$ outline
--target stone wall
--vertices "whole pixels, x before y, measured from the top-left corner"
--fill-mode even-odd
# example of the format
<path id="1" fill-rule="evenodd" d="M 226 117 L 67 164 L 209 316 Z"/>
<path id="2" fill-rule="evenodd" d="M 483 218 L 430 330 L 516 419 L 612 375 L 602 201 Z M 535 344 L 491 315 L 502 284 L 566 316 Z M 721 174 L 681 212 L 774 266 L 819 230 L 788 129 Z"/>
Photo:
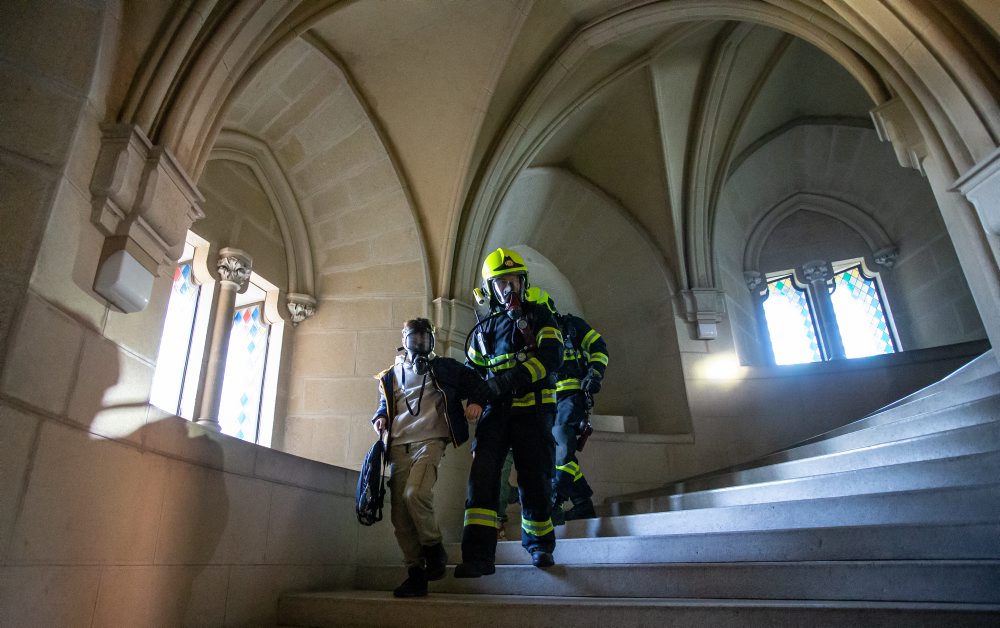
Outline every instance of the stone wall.
<path id="1" fill-rule="evenodd" d="M 418 225 L 408 198 L 380 136 L 339 67 L 315 47 L 300 39 L 291 42 L 261 69 L 225 117 L 225 129 L 247 134 L 266 144 L 297 195 L 308 234 L 316 273 L 317 314 L 298 326 L 290 345 L 287 416 L 277 416 L 274 445 L 282 450 L 332 464 L 357 469 L 374 438 L 369 421 L 378 399 L 374 375 L 391 364 L 400 343 L 400 330 L 405 319 L 427 315 L 430 302 L 429 274 Z"/>
<path id="2" fill-rule="evenodd" d="M 835 124 L 801 124 L 780 133 L 742 160 L 729 178 L 720 199 L 715 235 L 720 275 L 731 308 L 729 312 L 741 361 L 751 364 L 762 364 L 759 347 L 766 339 L 757 338 L 754 308 L 742 276 L 743 270 L 781 271 L 820 257 L 832 262 L 873 254 L 859 235 L 834 216 L 807 211 L 792 215 L 775 228 L 760 255 L 761 268 L 745 269 L 743 256 L 753 229 L 767 212 L 795 195 L 814 194 L 849 203 L 875 220 L 899 250 L 892 269 L 869 263 L 880 274 L 904 351 L 986 338 L 986 333 L 929 184 L 916 171 L 898 166 L 889 144 L 879 142 L 873 129 Z"/>

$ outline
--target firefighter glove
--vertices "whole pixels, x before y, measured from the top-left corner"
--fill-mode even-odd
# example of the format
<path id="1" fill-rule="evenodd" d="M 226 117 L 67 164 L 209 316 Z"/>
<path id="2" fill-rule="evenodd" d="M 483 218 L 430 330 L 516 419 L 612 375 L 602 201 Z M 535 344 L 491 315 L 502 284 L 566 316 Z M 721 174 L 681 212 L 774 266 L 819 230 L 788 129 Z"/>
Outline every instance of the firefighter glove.
<path id="1" fill-rule="evenodd" d="M 581 383 L 582 390 L 591 394 L 597 394 L 601 389 L 601 384 L 602 376 L 596 369 L 591 369 L 588 374 Z"/>
<path id="2" fill-rule="evenodd" d="M 501 397 L 510 393 L 513 388 L 512 377 L 513 373 L 510 371 L 486 380 L 486 384 L 490 391 L 490 395 L 491 399 L 495 399 Z"/>

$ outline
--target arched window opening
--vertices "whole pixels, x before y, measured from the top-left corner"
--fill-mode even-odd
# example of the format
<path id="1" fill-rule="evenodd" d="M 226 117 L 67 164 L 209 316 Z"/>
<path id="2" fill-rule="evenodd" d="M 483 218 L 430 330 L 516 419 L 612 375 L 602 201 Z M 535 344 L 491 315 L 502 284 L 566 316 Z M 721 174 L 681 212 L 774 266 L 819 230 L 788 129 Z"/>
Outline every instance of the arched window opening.
<path id="1" fill-rule="evenodd" d="M 767 290 L 763 293 L 762 312 L 774 363 L 778 365 L 797 364 L 843 358 L 858 358 L 897 352 L 899 345 L 879 274 L 868 270 L 862 259 L 852 259 L 834 263 L 812 262 L 796 269 L 767 274 Z"/>
<path id="2" fill-rule="evenodd" d="M 217 424 L 223 433 L 269 447 L 271 442 L 284 323 L 278 312 L 279 289 L 258 274 L 251 272 L 246 290 L 237 296 L 235 307 L 227 312 L 215 312 L 214 317 L 225 316 L 231 320 Z M 196 398 L 207 396 L 202 365 L 209 340 L 209 324 L 213 311 L 225 306 L 213 302 L 212 277 L 207 273 L 208 242 L 189 232 L 186 246 L 175 270 L 149 403 L 165 411 L 187 419 L 203 422 L 196 405 Z"/>
<path id="3" fill-rule="evenodd" d="M 792 364 L 821 361 L 819 338 L 806 288 L 797 286 L 792 272 L 787 272 L 767 281 L 768 293 L 763 305 L 769 334 L 776 364 Z"/>
<path id="4" fill-rule="evenodd" d="M 194 420 L 194 408 L 200 376 L 199 369 L 204 351 L 212 299 L 212 289 L 203 289 L 203 282 L 196 270 L 195 254 L 198 249 L 203 248 L 207 251 L 208 243 L 189 232 L 184 250 L 175 270 L 151 390 L 150 403 L 163 410 L 190 420 Z"/>
<path id="5" fill-rule="evenodd" d="M 266 290 L 253 281 L 253 275 L 245 293 L 238 296 L 230 335 L 222 393 L 219 420 L 223 433 L 252 442 L 258 442 L 260 434 L 262 407 L 272 325 L 267 322 L 264 312 Z"/>
<path id="6" fill-rule="evenodd" d="M 861 263 L 857 262 L 835 274 L 833 282 L 834 288 L 830 296 L 847 359 L 897 352 L 898 348 L 892 328 L 887 308 L 887 303 L 877 273 L 866 273 Z"/>

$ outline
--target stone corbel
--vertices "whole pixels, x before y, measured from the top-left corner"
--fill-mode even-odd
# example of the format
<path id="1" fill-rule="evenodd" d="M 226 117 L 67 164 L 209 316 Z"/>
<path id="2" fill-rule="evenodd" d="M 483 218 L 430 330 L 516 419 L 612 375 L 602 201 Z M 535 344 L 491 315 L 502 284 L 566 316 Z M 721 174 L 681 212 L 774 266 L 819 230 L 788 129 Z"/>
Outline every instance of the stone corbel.
<path id="1" fill-rule="evenodd" d="M 307 294 L 293 293 L 289 293 L 286 298 L 291 324 L 295 326 L 314 315 L 316 311 L 317 302 L 315 298 Z"/>
<path id="2" fill-rule="evenodd" d="M 988 231 L 996 235 L 1000 235 L 1000 148 L 998 148 L 972 168 L 955 182 L 953 189 L 958 191 L 968 199 L 976 209 L 984 225 Z"/>
<path id="3" fill-rule="evenodd" d="M 128 124 L 103 125 L 102 144 L 90 186 L 92 197 L 92 221 L 110 241 L 123 242 L 144 252 L 140 260 L 154 274 L 171 267 L 182 252 L 187 231 L 194 221 L 204 216 L 200 206 L 204 199 L 191 179 L 168 150 L 160 146 L 154 146 L 139 128 Z"/>
<path id="4" fill-rule="evenodd" d="M 901 166 L 915 169 L 923 175 L 922 161 L 927 155 L 927 149 L 924 140 L 915 120 L 903 101 L 896 97 L 873 109 L 870 113 L 880 141 L 889 141 L 892 145 L 898 161 Z"/>
<path id="5" fill-rule="evenodd" d="M 724 292 L 714 289 L 696 289 L 680 291 L 680 300 L 685 319 L 694 325 L 695 338 L 699 340 L 711 340 L 718 337 L 718 324 L 723 320 L 725 312 L 725 297 Z"/>
<path id="6" fill-rule="evenodd" d="M 761 272 L 754 270 L 743 272 L 745 282 L 752 297 L 755 301 L 765 301 L 768 295 L 768 289 L 766 277 Z"/>
<path id="7" fill-rule="evenodd" d="M 898 257 L 898 248 L 894 246 L 889 246 L 878 250 L 873 253 L 873 259 L 874 263 L 889 269 L 893 268 Z"/>

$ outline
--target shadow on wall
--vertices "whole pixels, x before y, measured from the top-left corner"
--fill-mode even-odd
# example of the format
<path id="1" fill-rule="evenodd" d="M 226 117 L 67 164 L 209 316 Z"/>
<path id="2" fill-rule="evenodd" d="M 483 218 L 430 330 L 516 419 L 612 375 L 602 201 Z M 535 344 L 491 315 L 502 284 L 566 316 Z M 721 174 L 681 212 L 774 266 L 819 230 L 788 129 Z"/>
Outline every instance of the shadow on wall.
<path id="1" fill-rule="evenodd" d="M 229 498 L 222 472 L 178 462 L 148 450 L 164 442 L 168 422 L 175 446 L 198 450 L 199 460 L 212 469 L 223 469 L 223 451 L 211 434 L 189 422 L 183 437 L 176 421 L 154 421 L 154 408 L 135 400 L 139 390 L 118 346 L 89 329 L 84 332 L 83 355 L 75 373 L 77 383 L 69 400 L 68 422 L 29 418 L 37 433 L 37 446 L 25 458 L 24 475 L 5 565 L 25 574 L 19 585 L 7 582 L 0 592 L 0 625 L 62 625 L 72 617 L 74 624 L 85 615 L 93 626 L 223 624 L 228 567 L 213 567 L 228 520 Z M 4 415 L 28 422 L 30 411 L 3 407 Z M 33 372 L 20 361 L 10 361 L 7 368 Z M 8 429 L 20 425 L 4 421 Z M 14 378 L 7 376 L 6 389 Z M 175 442 L 186 436 L 188 443 Z"/>

